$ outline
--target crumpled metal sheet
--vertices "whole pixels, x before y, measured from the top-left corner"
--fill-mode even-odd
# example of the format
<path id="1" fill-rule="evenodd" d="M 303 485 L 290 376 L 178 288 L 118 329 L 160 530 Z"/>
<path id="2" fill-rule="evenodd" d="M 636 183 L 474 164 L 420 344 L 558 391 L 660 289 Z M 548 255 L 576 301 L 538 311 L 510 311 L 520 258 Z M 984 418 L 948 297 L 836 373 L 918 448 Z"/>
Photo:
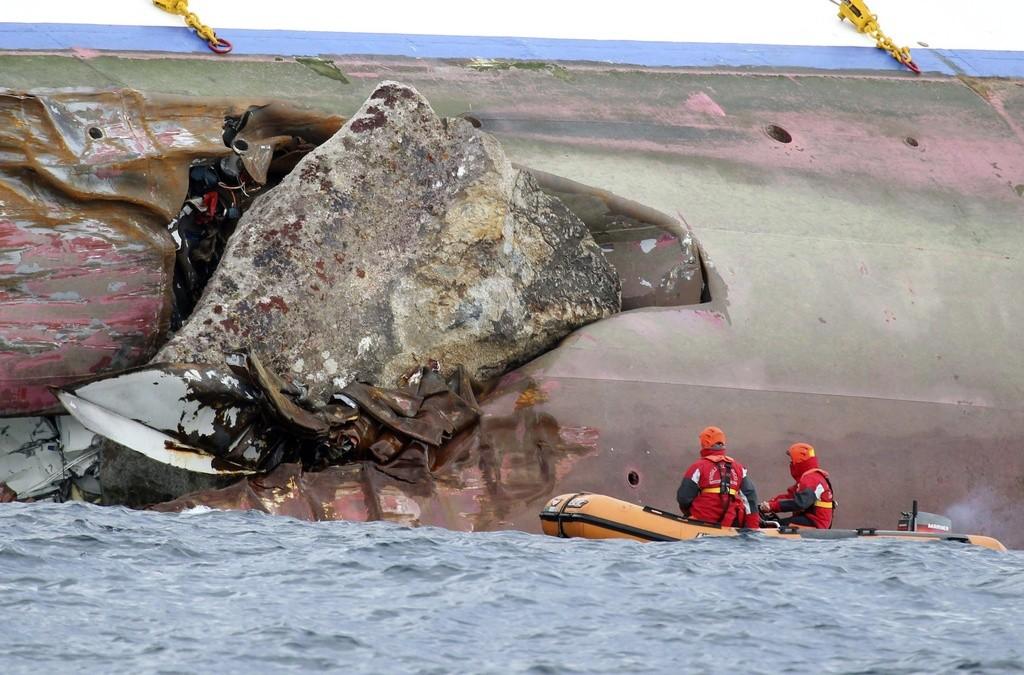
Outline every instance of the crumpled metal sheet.
<path id="1" fill-rule="evenodd" d="M 342 395 L 350 397 L 368 415 L 381 424 L 398 433 L 432 446 L 438 446 L 475 422 L 480 413 L 467 378 L 460 366 L 448 382 L 430 369 L 421 372 L 416 384 L 416 392 L 425 391 L 425 397 L 411 394 L 411 387 L 396 390 L 377 387 L 357 381 L 351 383 L 341 390 Z"/>
<path id="2" fill-rule="evenodd" d="M 164 463 L 202 473 L 253 473 L 266 453 L 264 445 L 248 433 L 253 427 L 261 424 L 261 390 L 225 369 L 187 364 L 163 364 L 155 367 L 144 366 L 111 376 L 99 376 L 88 381 L 64 387 L 57 396 L 66 409 L 88 429 Z"/>
<path id="3" fill-rule="evenodd" d="M 128 89 L 112 91 L 50 91 L 29 93 L 0 90 L 0 416 L 39 414 L 61 411 L 47 387 L 66 383 L 86 375 L 117 371 L 146 362 L 164 341 L 169 323 L 175 246 L 165 227 L 181 207 L 188 185 L 188 168 L 194 159 L 225 156 L 233 152 L 222 139 L 225 116 L 239 116 L 253 103 L 149 96 Z M 275 171 L 266 154 L 280 151 L 272 163 L 285 170 L 338 129 L 344 120 L 275 103 L 254 111 L 238 137 L 251 149 L 246 160 L 256 170 Z"/>
<path id="4" fill-rule="evenodd" d="M 229 355 L 228 364 L 234 371 L 246 377 L 256 385 L 263 394 L 263 399 L 272 414 L 293 433 L 309 437 L 325 437 L 330 429 L 330 424 L 323 418 L 303 408 L 285 394 L 290 389 L 284 380 L 264 366 L 261 360 L 255 354 L 241 353 L 236 355 Z"/>
<path id="5" fill-rule="evenodd" d="M 308 521 L 333 520 L 365 521 L 378 519 L 380 513 L 372 497 L 368 498 L 362 477 L 364 470 L 362 465 L 335 467 L 316 473 L 304 472 L 299 464 L 281 464 L 271 474 L 240 481 L 222 489 L 205 491 L 149 507 L 157 511 L 177 511 L 200 506 L 221 509 L 253 510 L 280 515 L 285 515 Z"/>
<path id="6" fill-rule="evenodd" d="M 59 501 L 75 498 L 94 500 L 99 497 L 100 489 L 97 477 L 100 448 L 94 441 L 94 435 L 71 417 L 66 415 L 57 417 L 34 417 L 10 418 L 0 421 L 0 502 L 4 501 L 3 490 L 5 485 L 12 499 L 24 500 L 53 499 Z"/>
<path id="7" fill-rule="evenodd" d="M 206 474 L 248 474 L 269 472 L 283 462 L 298 462 L 307 470 L 368 460 L 387 467 L 390 476 L 404 475 L 403 480 L 418 481 L 428 469 L 430 452 L 478 421 L 480 412 L 464 369 L 457 367 L 448 381 L 428 367 L 415 372 L 408 387 L 388 390 L 358 383 L 345 388 L 335 404 L 320 412 L 307 409 L 297 400 L 302 387 L 288 382 L 264 366 L 257 354 L 241 352 L 227 355 L 228 368 L 194 364 L 154 364 L 107 376 L 98 376 L 59 389 L 56 394 L 69 413 L 90 430 L 166 465 Z"/>
<path id="8" fill-rule="evenodd" d="M 578 461 L 595 454 L 600 440 L 596 428 L 564 427 L 537 405 L 544 397 L 523 395 L 539 389 L 533 380 L 523 379 L 507 388 L 494 392 L 488 402 L 489 414 L 437 448 L 413 442 L 388 464 L 365 460 L 312 472 L 295 463 L 283 463 L 267 475 L 248 477 L 224 489 L 198 491 L 150 508 L 160 511 L 179 511 L 200 506 L 222 509 L 255 510 L 310 520 L 387 520 L 408 525 L 433 525 L 459 530 L 491 530 L 536 523 L 537 500 L 543 501 L 552 494 L 578 487 L 565 482 Z"/>
<path id="9" fill-rule="evenodd" d="M 535 169 L 518 167 L 531 173 L 545 191 L 558 197 L 585 222 L 606 258 L 615 266 L 621 282 L 622 311 L 640 307 L 692 305 L 710 300 L 704 264 L 699 247 L 691 234 L 681 221 L 653 208 L 619 196 L 608 191 Z"/>

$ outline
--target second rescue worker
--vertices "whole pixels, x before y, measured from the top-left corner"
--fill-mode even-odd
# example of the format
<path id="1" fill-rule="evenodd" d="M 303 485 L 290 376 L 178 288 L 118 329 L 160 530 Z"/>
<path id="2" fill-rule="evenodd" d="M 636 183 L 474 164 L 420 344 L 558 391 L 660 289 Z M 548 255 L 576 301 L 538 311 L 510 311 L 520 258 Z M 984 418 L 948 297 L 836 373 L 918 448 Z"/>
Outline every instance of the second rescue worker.
<path id="1" fill-rule="evenodd" d="M 687 468 L 677 492 L 677 500 L 682 513 L 691 518 L 724 526 L 755 528 L 760 526 L 760 517 L 755 507 L 757 500 L 755 487 L 742 464 L 726 454 L 726 436 L 719 427 L 707 427 L 699 434 L 701 458 Z"/>
<path id="2" fill-rule="evenodd" d="M 812 446 L 806 443 L 796 443 L 791 446 L 787 453 L 790 460 L 790 472 L 796 483 L 785 492 L 758 505 L 761 512 L 767 515 L 779 512 L 788 512 L 792 515 L 779 521 L 783 525 L 831 529 L 835 505 L 832 488 L 828 473 L 820 468 L 815 450 Z"/>

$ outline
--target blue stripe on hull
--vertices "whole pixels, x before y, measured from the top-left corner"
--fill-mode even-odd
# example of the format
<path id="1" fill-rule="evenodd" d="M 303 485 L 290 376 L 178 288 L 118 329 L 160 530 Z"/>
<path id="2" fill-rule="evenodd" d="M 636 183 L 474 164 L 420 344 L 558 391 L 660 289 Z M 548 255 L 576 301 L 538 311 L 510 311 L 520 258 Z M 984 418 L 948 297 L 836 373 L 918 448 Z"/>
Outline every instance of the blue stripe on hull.
<path id="1" fill-rule="evenodd" d="M 707 43 L 696 43 L 422 35 L 231 29 L 221 29 L 218 34 L 234 43 L 234 53 L 244 55 L 388 55 L 412 57 L 518 59 L 554 61 L 590 61 L 652 66 L 716 68 L 727 67 L 811 68 L 829 70 L 861 70 L 907 72 L 885 53 L 873 47 L 832 47 Z M 78 24 L 34 24 L 0 23 L 0 50 L 61 50 L 80 48 L 104 50 L 185 53 L 207 53 L 204 44 L 184 27 L 113 26 Z M 952 75 L 1024 77 L 1024 52 L 977 50 L 939 50 L 916 48 L 912 52 L 923 71 Z"/>

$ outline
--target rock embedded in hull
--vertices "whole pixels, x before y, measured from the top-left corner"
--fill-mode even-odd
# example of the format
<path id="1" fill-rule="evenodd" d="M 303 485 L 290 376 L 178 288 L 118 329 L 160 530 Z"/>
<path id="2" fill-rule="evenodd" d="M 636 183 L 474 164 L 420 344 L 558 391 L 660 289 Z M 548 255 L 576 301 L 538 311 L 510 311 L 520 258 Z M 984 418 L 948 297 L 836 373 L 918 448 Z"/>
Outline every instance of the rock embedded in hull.
<path id="1" fill-rule="evenodd" d="M 488 379 L 547 350 L 574 329 L 620 310 L 620 281 L 583 223 L 557 199 L 541 192 L 532 176 L 511 166 L 498 142 L 463 119 L 441 119 L 415 89 L 393 82 L 383 82 L 337 134 L 303 159 L 280 185 L 257 200 L 241 220 L 218 269 L 190 320 L 159 353 L 156 360 L 217 363 L 225 351 L 251 346 L 266 354 L 271 368 L 308 384 L 310 402 L 322 404 L 331 392 L 357 378 L 388 386 L 426 359 L 462 363 L 476 380 Z"/>

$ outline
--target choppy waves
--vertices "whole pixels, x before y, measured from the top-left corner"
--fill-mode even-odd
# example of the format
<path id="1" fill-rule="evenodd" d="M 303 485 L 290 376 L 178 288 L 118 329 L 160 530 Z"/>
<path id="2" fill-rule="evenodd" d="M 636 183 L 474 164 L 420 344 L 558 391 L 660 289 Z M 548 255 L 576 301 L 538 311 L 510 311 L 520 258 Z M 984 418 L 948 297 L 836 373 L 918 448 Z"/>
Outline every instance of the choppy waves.
<path id="1" fill-rule="evenodd" d="M 3 672 L 266 672 L 309 670 L 356 672 L 845 672 L 856 673 L 1024 670 L 1024 552 L 1001 553 L 954 544 L 768 541 L 757 537 L 667 544 L 562 540 L 520 533 L 463 534 L 434 529 L 408 529 L 381 523 L 308 523 L 251 513 L 158 514 L 76 504 L 0 505 L 0 610 L 5 618 L 0 659 Z"/>

